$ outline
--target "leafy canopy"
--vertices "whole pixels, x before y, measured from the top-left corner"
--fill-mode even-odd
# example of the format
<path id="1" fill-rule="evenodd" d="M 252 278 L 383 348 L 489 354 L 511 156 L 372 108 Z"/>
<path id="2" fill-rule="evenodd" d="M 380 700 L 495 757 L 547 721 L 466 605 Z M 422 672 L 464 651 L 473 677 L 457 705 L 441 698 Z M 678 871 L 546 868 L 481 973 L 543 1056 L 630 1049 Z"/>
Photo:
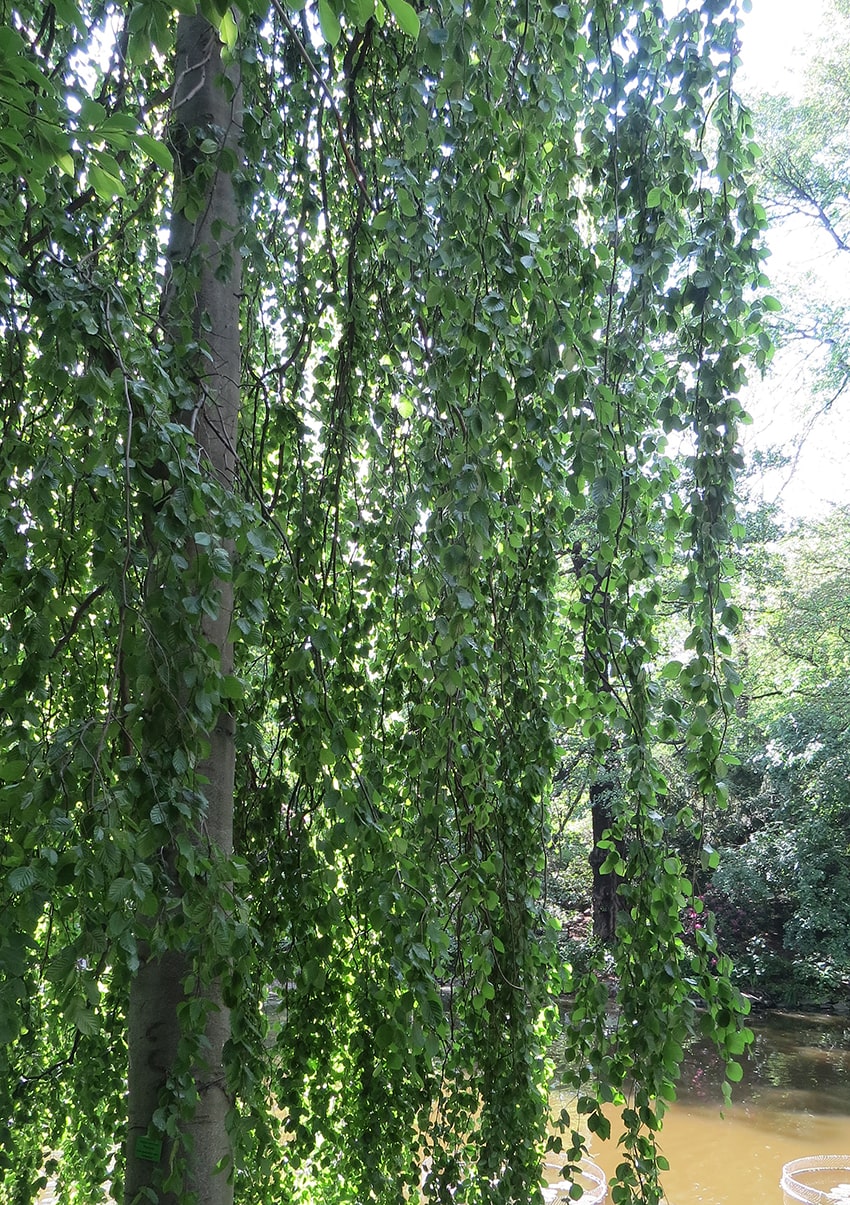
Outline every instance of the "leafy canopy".
<path id="1" fill-rule="evenodd" d="M 742 1049 L 737 1000 L 707 927 L 695 952 L 681 936 L 692 889 L 683 862 L 668 849 L 657 805 L 666 785 L 653 753 L 659 734 L 681 738 L 700 801 L 718 793 L 724 708 L 733 702 L 727 631 L 738 619 L 725 585 L 744 353 L 762 356 L 758 213 L 750 191 L 751 127 L 733 92 L 735 17 L 720 0 L 686 5 L 669 19 L 660 3 L 438 4 L 416 14 L 406 3 L 203 8 L 241 69 L 245 108 L 240 154 L 202 125 L 177 149 L 169 123 L 174 5 L 5 4 L 0 94 L 0 312 L 2 392 L 2 636 L 0 1026 L 2 1200 L 28 1200 L 45 1164 L 72 1200 L 95 1200 L 107 1175 L 119 1191 L 128 984 L 149 948 L 186 955 L 181 1044 L 150 1134 L 174 1137 L 199 1094 L 193 1071 L 213 981 L 220 981 L 232 1021 L 227 1053 L 236 1194 L 244 1200 L 396 1201 L 405 1193 L 458 1201 L 534 1199 L 548 1121 L 549 1043 L 561 1024 L 552 999 L 569 991 L 565 1071 L 578 1094 L 558 1147 L 577 1159 L 587 1130 L 606 1131 L 605 1102 L 622 1104 L 623 1152 L 614 1199 L 659 1199 L 656 1136 L 690 1030 L 700 1023 L 730 1057 Z M 621 1024 L 610 1032 L 605 985 L 555 962 L 541 895 L 549 787 L 559 730 L 581 731 L 602 759 L 615 739 L 627 770 L 608 863 L 622 876 L 623 920 L 615 954 Z M 237 490 L 226 489 L 197 452 L 191 424 L 205 355 L 204 315 L 182 327 L 163 323 L 164 237 L 172 209 L 200 217 L 215 173 L 233 174 L 245 226 L 216 234 L 243 263 L 243 380 Z M 237 717 L 236 854 L 227 856 L 205 837 L 207 735 L 223 708 Z M 679 591 L 690 621 L 684 659 L 662 670 L 673 693 L 658 690 L 658 573 L 678 548 L 684 555 Z M 232 674 L 202 632 L 228 579 L 236 591 Z M 197 265 L 178 265 L 177 291 L 190 296 Z"/>

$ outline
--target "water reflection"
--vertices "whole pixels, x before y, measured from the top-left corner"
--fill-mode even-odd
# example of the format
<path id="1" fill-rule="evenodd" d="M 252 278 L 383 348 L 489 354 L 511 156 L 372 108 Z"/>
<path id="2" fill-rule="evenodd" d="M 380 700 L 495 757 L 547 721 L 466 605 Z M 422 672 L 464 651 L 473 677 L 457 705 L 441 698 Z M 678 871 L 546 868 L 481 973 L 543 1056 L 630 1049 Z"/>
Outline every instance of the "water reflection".
<path id="1" fill-rule="evenodd" d="M 785 1013 L 771 1015 L 751 1023 L 755 1037 L 745 1062 L 745 1077 L 734 1093 L 737 1103 L 756 1103 L 770 1098 L 774 1109 L 850 1114 L 850 1022 L 847 1018 Z M 719 1065 L 707 1046 L 701 1045 L 689 1053 L 681 1088 L 682 1101 L 716 1100 L 720 1079 Z"/>
<path id="2" fill-rule="evenodd" d="M 659 1144 L 671 1165 L 663 1180 L 670 1205 L 782 1205 L 779 1183 L 783 1163 L 813 1153 L 850 1153 L 850 1018 L 777 1013 L 749 1021 L 756 1036 L 748 1058 L 742 1060 L 745 1078 L 734 1088 L 733 1105 L 722 1112 L 721 1073 L 716 1056 L 704 1045 L 695 1046 L 688 1054 L 678 1100 L 665 1117 Z M 612 1115 L 612 1141 L 604 1144 L 593 1138 L 590 1155 L 610 1175 L 619 1160 L 616 1143 L 617 1121 Z"/>

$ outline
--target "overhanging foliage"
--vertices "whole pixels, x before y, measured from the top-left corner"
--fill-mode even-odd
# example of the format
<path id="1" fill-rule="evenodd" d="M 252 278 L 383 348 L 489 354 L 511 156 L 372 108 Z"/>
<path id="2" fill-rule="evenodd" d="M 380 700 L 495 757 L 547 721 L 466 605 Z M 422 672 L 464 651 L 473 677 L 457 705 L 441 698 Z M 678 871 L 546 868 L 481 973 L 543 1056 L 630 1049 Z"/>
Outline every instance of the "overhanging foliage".
<path id="1" fill-rule="evenodd" d="M 203 1032 L 219 983 L 232 1025 L 225 1053 L 236 1194 L 246 1200 L 398 1201 L 419 1191 L 457 1201 L 533 1199 L 548 1116 L 548 1044 L 559 1023 L 552 996 L 574 992 L 566 1043 L 579 1114 L 604 1131 L 602 1103 L 630 1096 L 617 1200 L 658 1198 L 654 1133 L 697 1011 L 728 1054 L 740 1049 L 735 998 L 707 935 L 694 956 L 680 940 L 689 887 L 683 864 L 666 850 L 655 803 L 665 784 L 652 755 L 657 733 L 681 736 L 701 796 L 717 793 L 731 608 L 723 591 L 743 354 L 759 349 L 757 216 L 749 190 L 750 131 L 733 93 L 734 22 L 725 4 L 704 1 L 667 20 L 659 3 L 433 5 L 414 20 L 401 0 L 388 5 L 402 31 L 366 3 L 297 11 L 208 10 L 241 73 L 245 117 L 238 151 L 215 129 L 171 124 L 173 9 L 164 3 L 82 5 L 8 5 L 0 94 L 15 100 L 0 127 L 3 429 L 2 859 L 2 1199 L 24 1200 L 52 1151 L 70 1200 L 94 1200 L 123 1138 L 127 992 L 142 963 L 184 959 L 179 1040 L 148 1135 L 168 1189 L 186 1201 L 180 1134 L 202 1091 Z M 617 1034 L 606 1029 L 607 987 L 553 964 L 540 897 L 547 797 L 559 729 L 580 729 L 603 755 L 616 740 L 628 770 L 610 861 L 624 877 Z M 242 263 L 242 407 L 236 488 L 215 472 L 193 436 L 215 355 L 196 305 L 203 265 L 163 257 L 171 214 L 200 223 L 219 174 L 233 177 L 245 228 L 212 230 L 219 253 Z M 687 661 L 665 671 L 679 693 L 662 705 L 656 675 L 657 570 L 680 551 L 691 624 Z M 210 735 L 223 712 L 236 718 L 235 854 L 205 832 Z M 229 580 L 235 589 L 232 671 L 207 633 Z"/>

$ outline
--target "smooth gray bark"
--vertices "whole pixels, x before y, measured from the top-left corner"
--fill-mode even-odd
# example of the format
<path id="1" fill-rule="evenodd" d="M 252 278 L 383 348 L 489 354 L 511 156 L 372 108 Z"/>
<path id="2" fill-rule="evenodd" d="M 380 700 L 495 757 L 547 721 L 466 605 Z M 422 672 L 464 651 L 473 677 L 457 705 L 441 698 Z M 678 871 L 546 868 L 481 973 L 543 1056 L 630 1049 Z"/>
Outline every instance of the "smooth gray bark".
<path id="1" fill-rule="evenodd" d="M 204 1061 L 193 1070 L 200 1101 L 192 1119 L 183 1126 L 187 1152 L 187 1173 L 179 1191 L 162 1192 L 159 1187 L 171 1155 L 166 1143 L 159 1161 L 138 1156 L 137 1139 L 152 1133 L 151 1122 L 177 1054 L 180 1032 L 177 1009 L 182 999 L 182 984 L 190 970 L 190 955 L 181 949 L 159 957 L 144 956 L 139 972 L 131 984 L 128 1009 L 129 1080 L 129 1115 L 125 1201 L 150 1200 L 152 1190 L 161 1205 L 182 1205 L 193 1198 L 201 1205 L 230 1205 L 233 1197 L 230 1169 L 215 1171 L 220 1162 L 229 1164 L 230 1144 L 225 1123 L 229 1106 L 223 1069 L 223 1051 L 231 1027 L 218 982 L 200 984 L 197 990 L 213 1006 L 206 1033 L 209 1046 Z M 201 456 L 217 479 L 229 488 L 234 480 L 240 392 L 240 301 L 239 214 L 231 172 L 217 169 L 205 185 L 205 201 L 195 222 L 179 211 L 173 214 L 168 254 L 172 284 L 163 306 L 165 326 L 177 332 L 189 322 L 196 337 L 208 347 L 212 357 L 187 367 L 199 377 L 194 408 L 176 416 L 193 429 Z M 200 138 L 212 138 L 238 153 L 241 129 L 241 91 L 232 68 L 224 69 L 218 37 L 204 17 L 181 16 L 177 34 L 174 105 L 171 135 L 177 154 L 176 198 L 181 180 L 192 175 Z M 210 754 L 199 767 L 209 808 L 200 830 L 191 838 L 228 855 L 232 849 L 234 781 L 234 718 L 223 709 L 208 735 Z M 219 615 L 203 620 L 203 634 L 220 652 L 222 674 L 232 673 L 233 651 L 228 639 L 233 605 L 232 585 L 221 582 Z M 168 864 L 171 851 L 163 850 L 163 862 Z"/>

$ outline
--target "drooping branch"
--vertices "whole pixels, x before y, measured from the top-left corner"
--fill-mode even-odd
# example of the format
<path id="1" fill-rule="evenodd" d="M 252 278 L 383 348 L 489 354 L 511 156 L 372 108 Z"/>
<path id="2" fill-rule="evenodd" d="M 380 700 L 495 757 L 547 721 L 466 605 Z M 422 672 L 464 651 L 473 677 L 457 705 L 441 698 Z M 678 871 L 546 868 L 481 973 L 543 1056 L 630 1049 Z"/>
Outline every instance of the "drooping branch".
<path id="1" fill-rule="evenodd" d="M 772 162 L 770 174 L 780 191 L 775 203 L 781 213 L 799 213 L 815 219 L 833 241 L 840 252 L 850 251 L 850 244 L 840 230 L 837 217 L 830 213 L 829 207 L 839 205 L 850 206 L 850 199 L 842 195 L 825 198 L 811 176 L 791 156 L 782 156 Z M 789 193 L 791 199 L 786 199 Z"/>

